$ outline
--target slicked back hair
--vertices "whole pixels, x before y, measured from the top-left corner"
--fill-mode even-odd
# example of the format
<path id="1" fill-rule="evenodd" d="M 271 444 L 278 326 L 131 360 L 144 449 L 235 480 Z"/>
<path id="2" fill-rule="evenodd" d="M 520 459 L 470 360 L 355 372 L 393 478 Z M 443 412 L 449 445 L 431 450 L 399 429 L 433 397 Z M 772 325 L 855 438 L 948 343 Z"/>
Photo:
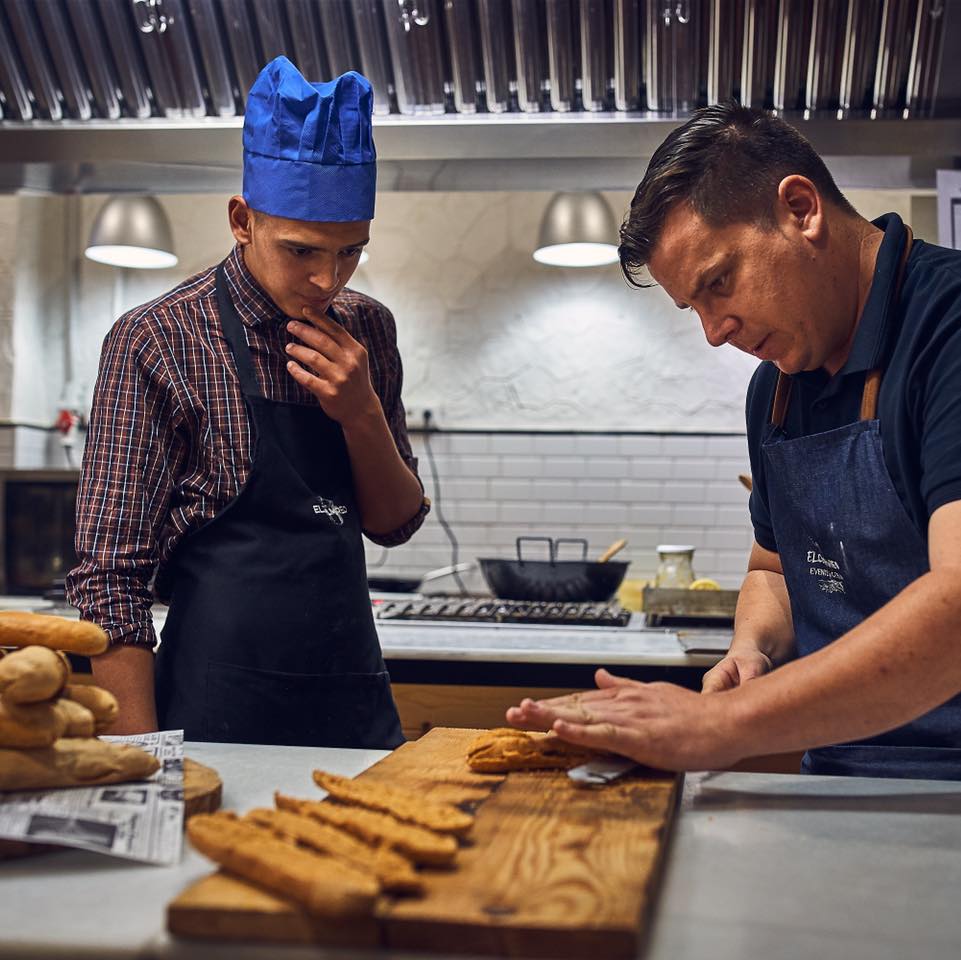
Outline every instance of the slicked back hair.
<path id="1" fill-rule="evenodd" d="M 857 213 L 842 194 L 820 156 L 797 130 L 776 116 L 731 101 L 697 110 L 686 123 L 671 132 L 653 155 L 620 230 L 619 258 L 626 279 L 636 287 L 649 286 L 642 274 L 661 235 L 667 215 L 677 203 L 687 203 L 708 225 L 719 227 L 735 223 L 750 223 L 773 228 L 776 222 L 775 209 L 778 186 L 785 177 L 795 174 L 808 178 L 824 198 L 851 215 Z"/>

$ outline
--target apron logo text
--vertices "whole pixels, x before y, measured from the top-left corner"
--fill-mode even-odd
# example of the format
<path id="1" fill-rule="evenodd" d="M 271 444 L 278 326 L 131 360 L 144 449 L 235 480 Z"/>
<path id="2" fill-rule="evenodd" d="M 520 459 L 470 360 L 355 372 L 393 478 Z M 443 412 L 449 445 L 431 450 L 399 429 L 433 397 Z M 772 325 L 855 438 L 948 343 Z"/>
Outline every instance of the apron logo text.
<path id="1" fill-rule="evenodd" d="M 325 498 L 319 498 L 312 506 L 314 514 L 326 516 L 333 523 L 341 526 L 344 522 L 343 517 L 348 511 L 346 506 L 335 504 L 332 500 Z"/>
<path id="2" fill-rule="evenodd" d="M 806 554 L 806 560 L 809 565 L 809 576 L 818 578 L 821 591 L 830 594 L 845 594 L 844 578 L 840 571 L 840 566 L 838 562 L 825 557 L 818 551 L 809 550 Z"/>

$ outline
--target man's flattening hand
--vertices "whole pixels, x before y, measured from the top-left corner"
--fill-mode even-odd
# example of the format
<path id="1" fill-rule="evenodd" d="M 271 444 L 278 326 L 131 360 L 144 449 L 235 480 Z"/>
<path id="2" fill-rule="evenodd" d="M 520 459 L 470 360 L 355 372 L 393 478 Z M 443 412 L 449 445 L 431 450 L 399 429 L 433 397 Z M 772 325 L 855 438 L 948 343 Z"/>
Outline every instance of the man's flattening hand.
<path id="1" fill-rule="evenodd" d="M 730 653 L 706 673 L 702 680 L 702 693 L 714 693 L 733 689 L 745 682 L 767 674 L 775 667 L 768 655 L 756 650 Z"/>
<path id="2" fill-rule="evenodd" d="M 293 378 L 315 396 L 326 414 L 343 425 L 354 418 L 379 411 L 379 402 L 370 380 L 367 350 L 341 326 L 323 314 L 305 308 L 305 317 L 309 322 L 290 321 L 286 329 L 301 342 L 288 344 L 286 349 L 289 357 L 288 370 Z"/>
<path id="3" fill-rule="evenodd" d="M 528 729 L 550 730 L 569 742 L 599 750 L 617 753 L 649 766 L 672 770 L 716 769 L 734 764 L 743 755 L 733 733 L 735 714 L 730 697 L 705 697 L 676 685 L 661 683 L 647 684 L 615 676 L 602 669 L 596 673 L 597 690 L 540 701 L 527 699 L 507 711 L 506 718 L 512 725 Z"/>

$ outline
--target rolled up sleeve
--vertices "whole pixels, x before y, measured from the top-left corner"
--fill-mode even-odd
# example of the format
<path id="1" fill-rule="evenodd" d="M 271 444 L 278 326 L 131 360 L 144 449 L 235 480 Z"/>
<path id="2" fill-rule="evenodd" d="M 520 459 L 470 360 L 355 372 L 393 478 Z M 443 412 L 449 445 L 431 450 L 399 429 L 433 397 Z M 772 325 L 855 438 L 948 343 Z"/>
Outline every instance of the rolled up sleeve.
<path id="1" fill-rule="evenodd" d="M 129 315 L 118 321 L 105 340 L 95 389 L 78 491 L 75 546 L 79 564 L 67 575 L 67 600 L 80 611 L 81 619 L 95 622 L 105 630 L 111 644 L 153 648 L 157 643 L 151 615 L 152 598 L 151 581 L 157 566 L 159 531 L 166 518 L 173 482 L 171 464 L 177 459 L 179 447 L 176 429 L 176 408 L 160 350 L 135 316 Z"/>

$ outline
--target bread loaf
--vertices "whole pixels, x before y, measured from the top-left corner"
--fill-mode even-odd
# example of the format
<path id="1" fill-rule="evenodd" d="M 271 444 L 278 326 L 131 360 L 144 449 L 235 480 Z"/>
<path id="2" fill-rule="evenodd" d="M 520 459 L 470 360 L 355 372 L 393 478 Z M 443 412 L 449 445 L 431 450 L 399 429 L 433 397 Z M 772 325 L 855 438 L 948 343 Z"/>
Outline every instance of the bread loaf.
<path id="1" fill-rule="evenodd" d="M 92 713 L 95 721 L 94 733 L 99 734 L 106 731 L 116 721 L 119 711 L 119 706 L 117 700 L 109 691 L 93 685 L 79 684 L 67 684 L 63 692 L 63 696 L 83 706 Z"/>
<path id="2" fill-rule="evenodd" d="M 301 904 L 314 915 L 331 918 L 368 915 L 372 912 L 380 886 L 375 879 L 339 861 L 298 848 L 272 835 L 271 831 L 248 821 L 240 821 L 229 813 L 197 814 L 188 821 L 187 832 L 192 844 L 203 854 L 222 866 L 227 871 Z"/>
<path id="3" fill-rule="evenodd" d="M 0 747 L 21 748 L 50 747 L 65 732 L 67 725 L 67 717 L 59 711 L 54 703 L 16 704 L 8 703 L 0 696 Z"/>
<path id="4" fill-rule="evenodd" d="M 104 630 L 92 623 L 48 615 L 17 611 L 0 611 L 0 646 L 25 647 L 35 645 L 90 656 L 102 653 L 107 649 L 108 641 Z"/>
<path id="5" fill-rule="evenodd" d="M 144 779 L 154 773 L 161 765 L 155 757 L 130 744 L 112 743 L 94 739 L 67 738 L 58 740 L 49 747 L 33 749 L 0 749 L 0 790 L 24 790 L 105 784 Z"/>
<path id="6" fill-rule="evenodd" d="M 39 646 L 31 646 L 9 654 L 0 661 L 0 692 L 7 703 L 35 703 L 53 699 L 61 692 L 69 677 L 70 669 L 65 657 L 50 649 Z"/>
<path id="7" fill-rule="evenodd" d="M 54 705 L 55 709 L 64 717 L 66 726 L 62 736 L 72 738 L 90 738 L 94 736 L 95 724 L 93 713 L 76 701 L 66 698 L 60 698 Z"/>

